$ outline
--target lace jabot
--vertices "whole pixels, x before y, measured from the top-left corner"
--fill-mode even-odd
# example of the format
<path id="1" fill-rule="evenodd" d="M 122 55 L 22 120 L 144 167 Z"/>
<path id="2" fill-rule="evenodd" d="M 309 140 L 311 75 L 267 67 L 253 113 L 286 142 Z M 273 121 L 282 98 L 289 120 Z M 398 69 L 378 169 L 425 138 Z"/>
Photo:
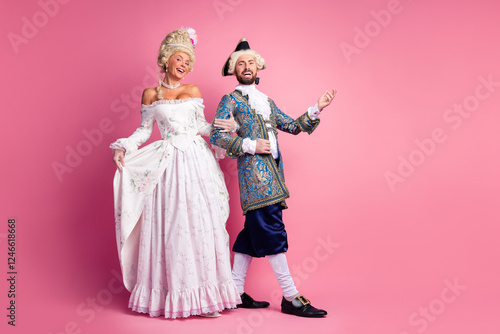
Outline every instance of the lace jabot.
<path id="1" fill-rule="evenodd" d="M 243 95 L 248 96 L 248 100 L 250 107 L 256 111 L 259 114 L 263 116 L 266 121 L 270 119 L 271 110 L 267 95 L 257 90 L 256 85 L 238 85 L 235 90 L 239 90 Z"/>

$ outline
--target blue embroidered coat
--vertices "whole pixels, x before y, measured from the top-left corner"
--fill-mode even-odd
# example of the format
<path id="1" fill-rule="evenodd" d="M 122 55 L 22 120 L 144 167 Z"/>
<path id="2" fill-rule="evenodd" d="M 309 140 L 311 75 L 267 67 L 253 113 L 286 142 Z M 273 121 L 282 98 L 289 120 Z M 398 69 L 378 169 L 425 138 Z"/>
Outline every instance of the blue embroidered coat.
<path id="1" fill-rule="evenodd" d="M 283 160 L 280 153 L 279 166 L 277 166 L 271 154 L 257 154 L 253 155 L 245 153 L 242 149 L 242 142 L 244 138 L 257 139 L 269 139 L 268 128 L 272 128 L 277 138 L 277 129 L 296 135 L 303 131 L 311 134 L 319 124 L 319 118 L 312 120 L 306 112 L 295 120 L 278 109 L 273 100 L 268 99 L 271 109 L 270 121 L 266 121 L 249 106 L 247 96 L 236 90 L 222 97 L 213 120 L 217 118 L 229 119 L 229 113 L 233 114 L 235 120 L 240 126 L 235 137 L 228 133 L 221 132 L 219 128 L 212 126 L 210 141 L 213 144 L 226 149 L 226 156 L 230 158 L 238 158 L 237 163 L 240 193 L 240 200 L 244 215 L 251 210 L 257 209 L 280 202 L 283 208 L 287 208 L 285 199 L 289 197 L 289 193 L 284 181 Z M 278 143 L 278 151 L 280 152 Z"/>

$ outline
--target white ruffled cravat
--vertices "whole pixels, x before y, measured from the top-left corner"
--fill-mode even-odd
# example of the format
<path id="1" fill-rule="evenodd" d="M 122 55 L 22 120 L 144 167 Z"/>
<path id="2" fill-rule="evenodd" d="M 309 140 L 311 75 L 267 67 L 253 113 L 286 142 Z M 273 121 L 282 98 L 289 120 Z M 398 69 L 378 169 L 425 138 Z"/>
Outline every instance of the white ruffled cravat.
<path id="1" fill-rule="evenodd" d="M 235 88 L 243 93 L 243 95 L 248 96 L 248 101 L 251 108 L 255 110 L 255 112 L 263 116 L 265 120 L 270 120 L 271 110 L 267 95 L 257 90 L 256 85 L 239 85 Z"/>

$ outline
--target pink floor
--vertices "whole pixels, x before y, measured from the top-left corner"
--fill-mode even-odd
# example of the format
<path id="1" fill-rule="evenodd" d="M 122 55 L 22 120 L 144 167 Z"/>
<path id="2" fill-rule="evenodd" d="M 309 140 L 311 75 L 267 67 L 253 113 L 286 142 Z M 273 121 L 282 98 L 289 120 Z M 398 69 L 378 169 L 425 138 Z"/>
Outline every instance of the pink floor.
<path id="1" fill-rule="evenodd" d="M 67 333 L 184 333 L 219 333 L 223 334 L 280 333 L 300 334 L 305 333 L 369 334 L 413 334 L 425 332 L 429 334 L 466 333 L 496 334 L 499 328 L 498 311 L 498 301 L 495 308 L 490 305 L 474 305 L 468 302 L 471 296 L 462 296 L 463 300 L 445 306 L 442 310 L 437 308 L 427 312 L 427 319 L 424 315 L 414 316 L 414 324 L 410 323 L 410 316 L 426 305 L 417 298 L 402 298 L 398 300 L 387 300 L 380 296 L 380 300 L 375 301 L 371 298 L 354 294 L 350 296 L 336 291 L 338 293 L 312 294 L 314 304 L 328 310 L 329 315 L 321 319 L 308 319 L 282 314 L 278 305 L 273 303 L 268 309 L 258 310 L 239 309 L 224 311 L 222 318 L 212 319 L 196 317 L 178 320 L 167 320 L 163 318 L 151 318 L 146 315 L 133 313 L 126 309 L 127 294 L 123 293 L 114 296 L 112 302 L 101 309 L 86 313 L 84 317 L 76 315 L 77 306 L 81 301 L 69 302 L 65 305 L 47 303 L 36 313 L 28 316 L 21 308 L 18 319 L 19 324 L 15 331 L 9 330 L 8 333 L 50 333 L 54 334 Z"/>

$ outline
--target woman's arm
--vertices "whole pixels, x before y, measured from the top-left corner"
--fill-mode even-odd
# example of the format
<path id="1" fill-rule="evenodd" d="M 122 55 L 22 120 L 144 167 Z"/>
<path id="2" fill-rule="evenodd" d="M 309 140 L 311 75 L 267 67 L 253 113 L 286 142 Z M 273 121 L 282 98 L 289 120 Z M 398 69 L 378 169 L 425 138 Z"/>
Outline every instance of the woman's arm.
<path id="1" fill-rule="evenodd" d="M 141 114 L 142 118 L 140 127 L 136 129 L 134 133 L 129 138 L 120 138 L 109 146 L 113 149 L 113 161 L 120 171 L 125 164 L 125 153 L 131 153 L 137 150 L 137 148 L 149 139 L 153 130 L 153 125 L 155 121 L 154 117 L 154 113 L 151 106 L 150 106 L 156 95 L 156 92 L 154 88 L 148 88 L 143 92 Z"/>

